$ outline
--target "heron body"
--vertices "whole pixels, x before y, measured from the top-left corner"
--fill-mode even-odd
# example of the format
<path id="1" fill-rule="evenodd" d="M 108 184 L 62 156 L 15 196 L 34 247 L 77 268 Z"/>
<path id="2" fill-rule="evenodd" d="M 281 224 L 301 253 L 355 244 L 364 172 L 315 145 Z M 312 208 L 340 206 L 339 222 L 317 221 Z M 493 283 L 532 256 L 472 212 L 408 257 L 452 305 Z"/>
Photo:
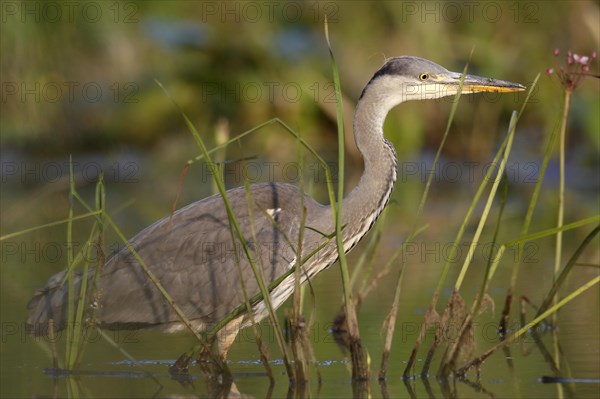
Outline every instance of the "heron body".
<path id="1" fill-rule="evenodd" d="M 222 198 L 216 195 L 193 203 L 156 222 L 135 235 L 130 241 L 138 254 L 196 328 L 201 331 L 209 329 L 245 301 L 242 282 L 249 298 L 260 292 L 248 260 L 239 242 L 232 242 L 228 216 Z M 397 157 L 393 145 L 384 138 L 383 129 L 385 117 L 392 108 L 405 101 L 437 98 L 453 95 L 458 91 L 461 76 L 425 59 L 414 57 L 396 57 L 388 60 L 366 85 L 357 104 L 354 120 L 354 135 L 357 147 L 364 158 L 364 172 L 358 184 L 343 200 L 343 245 L 346 252 L 352 249 L 373 225 L 385 207 L 392 193 L 396 176 Z M 335 241 L 325 237 L 335 231 L 335 221 L 331 206 L 320 204 L 293 185 L 278 183 L 263 183 L 250 186 L 250 197 L 243 186 L 229 190 L 227 195 L 255 263 L 261 267 L 267 284 L 274 281 L 299 263 L 299 258 L 320 249 L 301 266 L 302 283 L 335 262 L 338 256 Z M 170 332 L 185 328 L 177 315 L 139 265 L 127 247 L 123 248 L 106 261 L 99 280 L 100 303 L 96 304 L 96 320 L 100 327 L 112 329 L 158 327 Z M 66 270 L 51 277 L 44 288 L 36 293 L 29 303 L 30 312 L 27 323 L 35 335 L 45 332 L 50 318 L 58 329 L 63 328 L 67 321 L 67 285 L 63 283 Z M 487 91 L 522 91 L 525 87 L 516 83 L 468 75 L 464 78 L 463 93 Z M 220 353 L 225 356 L 239 329 L 251 324 L 250 314 L 246 312 L 226 326 L 220 340 Z M 275 308 L 279 307 L 293 291 L 293 273 L 271 292 L 271 299 Z M 268 315 L 263 300 L 253 307 L 254 322 L 258 322 Z M 80 272 L 75 278 L 75 292 L 79 292 L 82 277 Z M 302 253 L 297 253 L 301 228 L 303 232 Z M 95 274 L 91 269 L 88 279 Z"/>

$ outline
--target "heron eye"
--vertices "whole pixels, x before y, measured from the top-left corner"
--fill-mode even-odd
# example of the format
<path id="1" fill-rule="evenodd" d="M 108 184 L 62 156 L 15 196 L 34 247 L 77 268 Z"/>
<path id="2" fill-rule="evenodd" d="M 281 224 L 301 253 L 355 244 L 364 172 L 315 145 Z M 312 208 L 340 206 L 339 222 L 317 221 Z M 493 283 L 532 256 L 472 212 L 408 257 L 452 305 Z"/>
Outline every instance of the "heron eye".
<path id="1" fill-rule="evenodd" d="M 427 73 L 423 73 L 419 75 L 419 79 L 422 81 L 424 81 L 428 79 L 429 78 L 429 74 Z"/>

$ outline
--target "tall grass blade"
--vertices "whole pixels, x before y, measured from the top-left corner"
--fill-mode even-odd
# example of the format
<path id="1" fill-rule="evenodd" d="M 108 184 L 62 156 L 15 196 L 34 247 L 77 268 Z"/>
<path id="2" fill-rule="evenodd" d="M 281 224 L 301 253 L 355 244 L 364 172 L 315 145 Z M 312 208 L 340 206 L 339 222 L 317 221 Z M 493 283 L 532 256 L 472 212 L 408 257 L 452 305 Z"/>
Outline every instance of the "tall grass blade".
<path id="1" fill-rule="evenodd" d="M 503 158 L 500 164 L 486 203 L 479 222 L 478 226 L 474 235 L 465 260 L 455 283 L 454 289 L 457 293 L 459 291 L 467 271 L 471 263 L 476 248 L 479 243 L 479 239 L 485 225 L 498 188 L 502 179 L 511 149 L 516 128 L 517 116 L 516 111 L 513 111 L 509 125 L 509 132 L 507 145 L 503 153 Z"/>
<path id="2" fill-rule="evenodd" d="M 565 151 L 566 131 L 571 95 L 572 91 L 566 89 L 564 99 L 562 110 L 561 127 L 559 137 L 559 187 L 558 200 L 557 223 L 557 227 L 562 227 L 564 220 L 565 183 Z M 554 270 L 555 278 L 557 278 L 560 269 L 562 252 L 562 232 L 558 232 L 556 236 L 555 261 Z"/>
<path id="3" fill-rule="evenodd" d="M 101 213 L 98 211 L 90 211 L 83 214 L 52 222 L 43 224 L 11 233 L 5 235 L 0 237 L 0 241 L 2 241 L 26 234 L 45 228 L 53 227 L 61 225 L 66 223 L 67 224 L 92 217 L 98 216 Z"/>
<path id="4" fill-rule="evenodd" d="M 554 147 L 557 136 L 557 129 L 553 129 L 552 133 L 548 139 L 539 174 L 527 209 L 523 225 L 521 229 L 521 236 L 528 234 L 533 215 L 541 189 L 548 163 L 552 154 L 552 150 Z M 519 245 L 517 249 L 517 262 L 514 263 L 509 286 L 507 292 L 504 308 L 502 312 L 499 329 L 501 339 L 506 331 L 506 327 L 509 318 L 513 295 L 520 269 L 521 263 L 521 256 L 523 249 L 523 245 Z M 533 83 L 533 87 L 537 84 L 540 74 L 538 74 Z"/>
<path id="5" fill-rule="evenodd" d="M 344 306 L 349 340 L 349 344 L 352 362 L 352 377 L 354 381 L 365 380 L 369 378 L 370 372 L 360 338 L 360 334 L 355 305 L 352 295 L 352 288 L 346 259 L 342 233 L 343 217 L 344 180 L 345 158 L 345 144 L 343 118 L 343 108 L 340 79 L 337 64 L 334 56 L 329 38 L 328 26 L 327 19 L 325 19 L 325 36 L 329 51 L 330 59 L 332 66 L 332 70 L 337 110 L 338 144 L 338 176 L 337 207 L 332 203 L 332 209 L 334 213 L 336 230 L 336 241 L 342 280 L 342 285 L 344 297 Z"/>
<path id="6" fill-rule="evenodd" d="M 558 199 L 557 222 L 557 227 L 561 227 L 564 222 L 565 188 L 565 156 L 566 132 L 570 102 L 572 92 L 569 88 L 565 88 L 564 93 L 562 120 L 559 139 L 559 184 Z M 557 232 L 556 238 L 554 272 L 554 279 L 557 280 L 562 260 L 562 251 L 563 241 L 562 232 Z M 560 355 L 558 345 L 558 336 L 556 331 L 553 331 L 554 360 L 557 365 L 560 361 Z M 557 325 L 557 315 L 553 313 L 552 318 L 553 325 Z M 555 296 L 554 302 L 555 304 L 557 299 Z"/>
<path id="7" fill-rule="evenodd" d="M 74 295 L 73 258 L 72 221 L 74 211 L 73 208 L 73 201 L 75 189 L 74 175 L 73 172 L 72 155 L 69 159 L 69 185 L 70 189 L 68 218 L 67 227 L 67 241 L 66 245 L 68 270 L 67 273 L 67 283 L 68 287 L 67 300 L 67 326 L 66 330 L 67 334 L 67 345 L 66 350 L 65 365 L 67 369 L 71 369 L 75 365 L 71 362 L 76 357 L 74 341 L 75 308 L 74 299 Z"/>
<path id="8" fill-rule="evenodd" d="M 272 385 L 274 382 L 274 377 L 268 361 L 268 351 L 263 342 L 258 330 L 254 316 L 252 311 L 249 312 L 251 318 L 253 330 L 263 365 L 266 371 Z M 258 242 L 256 236 L 256 232 L 254 224 L 254 206 L 248 180 L 244 177 L 244 183 L 247 200 L 251 231 L 254 242 Z M 247 309 L 252 309 L 243 276 L 241 266 L 239 252 L 235 250 L 236 262 L 236 266 Z M 282 350 L 284 361 L 287 371 L 291 370 L 291 366 L 288 364 L 289 360 L 286 353 Z M 264 282 L 262 259 L 260 257 L 261 263 L 258 269 L 259 278 Z M 235 244 L 235 238 L 233 229 L 230 229 L 231 242 Z M 290 375 L 288 374 L 289 379 L 294 379 L 294 374 Z M 274 327 L 280 331 L 278 324 Z M 220 175 L 218 179 L 223 179 Z"/>
<path id="9" fill-rule="evenodd" d="M 600 233 L 600 225 L 594 228 L 583 241 L 571 257 L 560 274 L 556 277 L 552 287 L 544 300 L 538 310 L 536 316 L 538 316 L 544 312 L 550 305 L 556 296 L 559 290 L 566 280 L 576 262 L 586 248 L 590 243 L 594 237 Z"/>

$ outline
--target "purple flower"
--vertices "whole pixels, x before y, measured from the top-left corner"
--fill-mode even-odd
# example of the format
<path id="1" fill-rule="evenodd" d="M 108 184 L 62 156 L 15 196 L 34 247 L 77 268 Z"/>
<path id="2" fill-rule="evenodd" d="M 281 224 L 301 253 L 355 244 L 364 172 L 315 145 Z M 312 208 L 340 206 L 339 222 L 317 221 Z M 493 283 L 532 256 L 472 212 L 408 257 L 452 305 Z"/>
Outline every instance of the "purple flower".
<path id="1" fill-rule="evenodd" d="M 597 56 L 596 51 L 592 52 L 590 56 L 582 55 L 574 53 L 570 50 L 567 50 L 566 55 L 566 65 L 560 65 L 555 62 L 555 66 L 552 68 L 547 68 L 545 72 L 548 76 L 555 74 L 563 87 L 569 91 L 574 91 L 585 76 L 586 76 L 590 69 L 590 64 Z M 556 57 L 560 54 L 560 50 L 556 47 L 553 51 L 553 55 Z"/>

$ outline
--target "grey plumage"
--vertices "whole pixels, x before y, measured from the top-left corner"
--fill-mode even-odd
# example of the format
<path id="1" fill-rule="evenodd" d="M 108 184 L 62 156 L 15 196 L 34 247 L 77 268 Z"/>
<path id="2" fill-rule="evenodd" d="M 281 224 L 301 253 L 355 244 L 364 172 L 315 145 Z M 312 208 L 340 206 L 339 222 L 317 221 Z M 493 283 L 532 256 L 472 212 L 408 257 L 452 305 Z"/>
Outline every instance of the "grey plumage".
<path id="1" fill-rule="evenodd" d="M 217 195 L 194 203 L 175 212 L 172 217 L 165 217 L 140 232 L 130 240 L 136 251 L 160 281 L 189 319 L 209 325 L 217 322 L 244 301 L 237 274 L 235 259 L 237 251 L 244 276 L 253 276 L 239 242 L 232 244 L 227 215 L 222 199 Z M 298 189 L 290 184 L 270 184 L 252 185 L 255 240 L 252 234 L 245 189 L 241 187 L 229 191 L 228 196 L 247 241 L 263 268 L 265 278 L 269 283 L 285 272 L 295 255 L 285 237 L 291 242 L 297 241 L 300 211 Z M 101 303 L 96 314 L 102 328 L 130 328 L 158 326 L 168 330 L 175 330 L 182 327 L 176 314 L 144 272 L 128 249 L 124 247 L 107 260 L 100 279 Z M 65 273 L 61 272 L 50 279 L 46 287 L 35 295 L 29 306 L 32 310 L 27 322 L 43 332 L 49 316 L 53 318 L 57 327 L 64 327 L 66 319 L 67 288 L 61 284 Z M 248 292 L 252 295 L 258 292 L 255 278 L 245 280 Z M 312 209 L 322 208 L 307 195 L 304 202 Z M 79 290 L 81 276 L 78 276 L 75 289 Z"/>

